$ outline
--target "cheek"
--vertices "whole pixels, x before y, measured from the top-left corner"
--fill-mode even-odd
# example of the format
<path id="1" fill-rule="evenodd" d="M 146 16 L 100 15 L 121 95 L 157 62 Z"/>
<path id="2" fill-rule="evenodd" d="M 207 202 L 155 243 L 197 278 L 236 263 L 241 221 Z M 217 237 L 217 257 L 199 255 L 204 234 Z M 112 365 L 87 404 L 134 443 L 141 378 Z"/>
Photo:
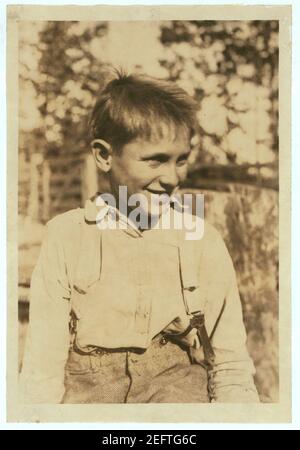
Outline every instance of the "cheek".
<path id="1" fill-rule="evenodd" d="M 111 169 L 111 172 L 113 180 L 119 184 L 126 185 L 130 185 L 134 183 L 135 183 L 137 177 L 138 172 L 137 171 L 134 163 L 130 161 L 123 161 L 122 159 L 118 160 L 118 159 L 114 161 L 114 162 Z"/>
<path id="2" fill-rule="evenodd" d="M 127 185 L 130 191 L 134 192 L 138 191 L 142 189 L 150 183 L 155 177 L 154 171 L 140 164 L 131 164 L 130 166 L 128 165 L 125 170 L 120 172 L 119 180 L 122 181 L 122 184 Z"/>
<path id="3" fill-rule="evenodd" d="M 188 169 L 187 165 L 184 166 L 179 168 L 177 172 L 178 174 L 178 176 L 180 180 L 180 182 L 184 180 L 187 177 Z"/>
<path id="4" fill-rule="evenodd" d="M 143 162 L 142 163 L 135 165 L 131 173 L 132 173 L 132 180 L 137 184 L 140 186 L 146 185 L 150 182 L 154 180 L 158 175 L 157 174 L 157 170 L 153 169 Z"/>

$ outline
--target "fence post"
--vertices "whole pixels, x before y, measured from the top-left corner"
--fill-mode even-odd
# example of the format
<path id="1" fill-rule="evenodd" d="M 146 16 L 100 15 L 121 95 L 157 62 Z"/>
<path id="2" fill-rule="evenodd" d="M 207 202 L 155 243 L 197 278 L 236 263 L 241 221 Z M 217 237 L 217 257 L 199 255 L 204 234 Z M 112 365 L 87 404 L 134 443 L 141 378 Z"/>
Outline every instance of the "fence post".
<path id="1" fill-rule="evenodd" d="M 31 155 L 30 162 L 30 188 L 28 206 L 28 216 L 37 221 L 39 217 L 39 175 L 38 166 L 42 163 L 43 159 L 42 155 L 40 153 L 36 153 Z"/>
<path id="2" fill-rule="evenodd" d="M 51 173 L 49 164 L 48 160 L 43 162 L 42 171 L 42 183 L 43 203 L 42 218 L 45 223 L 48 219 L 49 221 L 50 213 L 50 177 Z"/>

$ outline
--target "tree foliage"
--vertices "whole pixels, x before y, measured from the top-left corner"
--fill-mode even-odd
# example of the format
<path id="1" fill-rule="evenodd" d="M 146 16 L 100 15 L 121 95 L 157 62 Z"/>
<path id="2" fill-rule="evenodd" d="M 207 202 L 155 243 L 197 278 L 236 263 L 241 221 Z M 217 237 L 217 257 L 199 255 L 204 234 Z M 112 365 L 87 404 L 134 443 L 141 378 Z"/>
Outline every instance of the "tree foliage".
<path id="1" fill-rule="evenodd" d="M 276 178 L 278 143 L 278 21 L 171 21 L 161 24 L 161 41 L 167 50 L 161 63 L 168 71 L 170 79 L 177 82 L 198 100 L 200 106 L 199 113 L 200 134 L 195 143 L 197 150 L 195 168 L 208 164 L 241 164 L 261 165 L 257 171 L 254 167 L 248 167 L 242 175 L 246 178 L 254 174 L 258 177 Z"/>
<path id="2" fill-rule="evenodd" d="M 87 135 L 87 120 L 88 112 L 94 103 L 97 92 L 103 81 L 103 63 L 95 58 L 91 50 L 91 44 L 96 45 L 107 32 L 107 24 L 100 22 L 89 23 L 71 22 L 47 22 L 45 28 L 41 31 L 38 46 L 41 52 L 39 63 L 40 81 L 36 85 L 38 96 L 39 108 L 45 127 L 45 135 L 48 143 L 47 156 L 66 151 L 69 154 L 81 153 L 86 148 L 88 140 Z"/>

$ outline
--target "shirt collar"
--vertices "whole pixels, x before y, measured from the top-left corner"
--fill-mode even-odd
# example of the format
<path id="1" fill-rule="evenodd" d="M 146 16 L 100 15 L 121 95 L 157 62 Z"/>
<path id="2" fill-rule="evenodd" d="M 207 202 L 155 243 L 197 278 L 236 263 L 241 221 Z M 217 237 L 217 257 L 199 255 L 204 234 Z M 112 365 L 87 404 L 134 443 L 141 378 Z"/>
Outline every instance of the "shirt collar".
<path id="1" fill-rule="evenodd" d="M 118 221 L 125 225 L 124 226 L 123 230 L 129 234 L 137 237 L 141 237 L 144 235 L 129 218 L 124 215 L 116 208 L 107 204 L 101 197 L 101 193 L 97 193 L 92 197 L 85 202 L 84 213 L 85 220 L 87 223 L 96 224 L 101 222 L 108 214 L 114 221 L 116 217 Z M 171 207 L 177 212 L 184 213 L 184 207 L 182 204 L 178 195 L 175 195 L 170 197 L 169 207 Z M 167 213 L 168 209 L 164 212 Z"/>
<path id="2" fill-rule="evenodd" d="M 84 213 L 85 221 L 91 224 L 97 224 L 102 222 L 108 216 L 110 216 L 110 219 L 115 221 L 115 219 L 125 225 L 122 230 L 135 237 L 141 237 L 142 235 L 141 231 L 137 228 L 133 222 L 124 215 L 120 213 L 118 209 L 112 206 L 107 204 L 102 198 L 100 193 L 96 193 L 93 197 L 85 201 Z"/>

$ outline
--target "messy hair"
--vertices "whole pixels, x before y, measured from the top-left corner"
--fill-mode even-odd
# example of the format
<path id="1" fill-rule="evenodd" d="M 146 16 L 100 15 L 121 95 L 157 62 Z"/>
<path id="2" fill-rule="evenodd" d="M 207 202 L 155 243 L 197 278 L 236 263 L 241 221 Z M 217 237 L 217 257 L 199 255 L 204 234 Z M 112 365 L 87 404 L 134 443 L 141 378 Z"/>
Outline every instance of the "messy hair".
<path id="1" fill-rule="evenodd" d="M 116 72 L 116 76 L 108 82 L 99 95 L 90 118 L 90 130 L 92 139 L 102 139 L 107 141 L 114 150 L 120 150 L 122 146 L 137 138 L 143 138 L 149 140 L 154 140 L 164 137 L 167 131 L 176 135 L 177 131 L 184 128 L 192 135 L 196 126 L 196 115 L 197 103 L 182 89 L 173 83 L 143 75 L 128 75 L 122 72 Z"/>

